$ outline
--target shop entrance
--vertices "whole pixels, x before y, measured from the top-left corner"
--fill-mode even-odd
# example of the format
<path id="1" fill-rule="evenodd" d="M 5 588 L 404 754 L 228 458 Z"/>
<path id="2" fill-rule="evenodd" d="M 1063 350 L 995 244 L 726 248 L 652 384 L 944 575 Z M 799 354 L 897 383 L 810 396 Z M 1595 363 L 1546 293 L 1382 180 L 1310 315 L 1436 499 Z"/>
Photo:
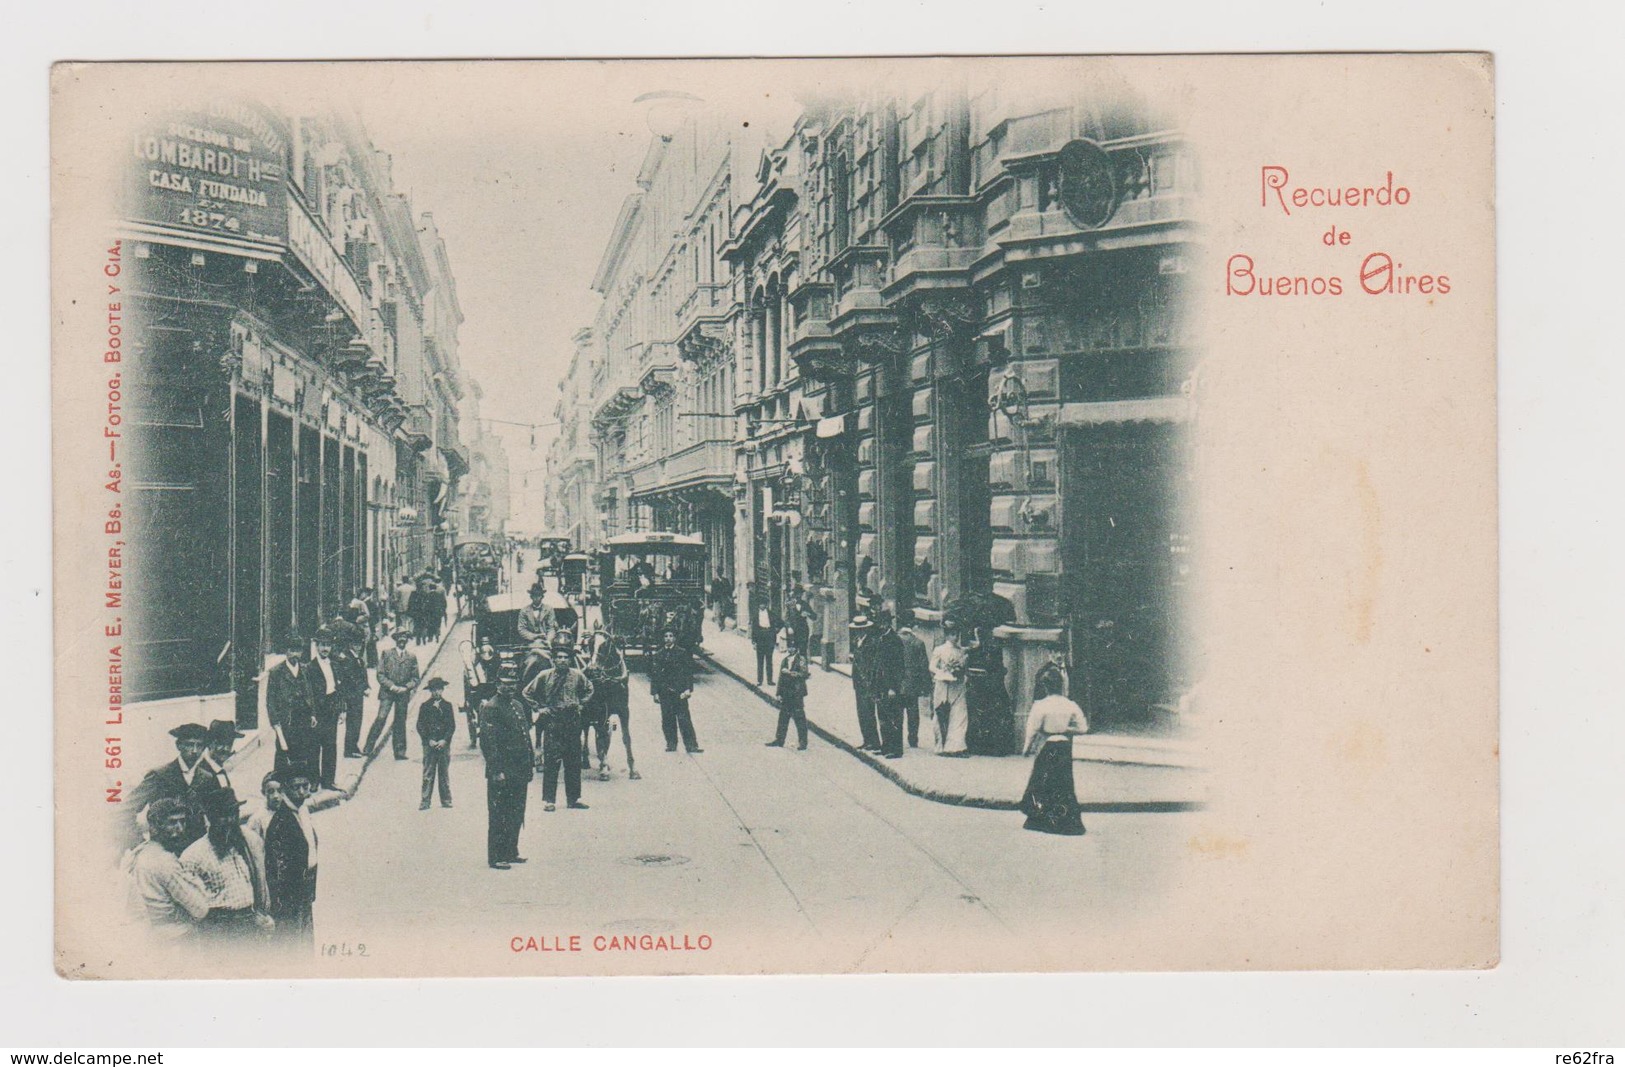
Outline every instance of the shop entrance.
<path id="1" fill-rule="evenodd" d="M 1186 683 L 1187 643 L 1183 635 L 1183 573 L 1189 536 L 1184 495 L 1186 451 L 1182 427 L 1143 423 L 1070 429 L 1063 434 L 1062 493 L 1063 600 L 1068 616 L 1073 690 L 1094 726 L 1132 731 L 1151 727 L 1154 706 L 1168 702 Z"/>

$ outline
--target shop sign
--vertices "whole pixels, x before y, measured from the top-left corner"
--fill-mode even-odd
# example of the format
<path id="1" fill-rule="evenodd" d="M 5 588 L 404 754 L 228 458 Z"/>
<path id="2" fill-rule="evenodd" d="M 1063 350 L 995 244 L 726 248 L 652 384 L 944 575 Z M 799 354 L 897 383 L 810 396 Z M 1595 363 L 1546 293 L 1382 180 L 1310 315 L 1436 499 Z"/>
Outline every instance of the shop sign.
<path id="1" fill-rule="evenodd" d="M 132 135 L 133 156 L 128 178 L 126 212 L 129 219 L 170 231 L 203 234 L 213 238 L 276 244 L 286 243 L 286 221 L 288 137 L 284 125 L 276 117 L 253 105 L 221 100 L 199 109 L 169 113 Z"/>

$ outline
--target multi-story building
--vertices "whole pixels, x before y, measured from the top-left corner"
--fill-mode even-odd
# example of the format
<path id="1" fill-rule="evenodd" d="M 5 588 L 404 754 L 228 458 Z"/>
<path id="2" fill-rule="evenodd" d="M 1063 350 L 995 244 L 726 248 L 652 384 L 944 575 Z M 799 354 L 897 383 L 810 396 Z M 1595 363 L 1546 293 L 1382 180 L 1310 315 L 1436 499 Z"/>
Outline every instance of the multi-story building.
<path id="1" fill-rule="evenodd" d="M 456 305 L 443 246 L 421 242 L 406 201 L 390 189 L 388 163 L 355 120 L 341 115 L 285 115 L 251 104 L 212 102 L 193 110 L 155 116 L 135 137 L 121 229 L 133 252 L 130 298 L 134 340 L 125 367 L 131 393 L 130 501 L 132 640 L 129 698 L 136 702 L 187 696 L 234 701 L 239 723 L 255 723 L 257 682 L 268 648 L 290 629 L 311 633 L 364 585 L 380 585 L 433 559 L 432 538 L 415 533 L 456 480 L 456 459 L 424 472 L 426 454 L 457 455 Z"/>
<path id="2" fill-rule="evenodd" d="M 1077 80 L 1045 97 L 1010 98 L 996 81 L 954 83 L 807 106 L 788 137 L 762 153 L 705 153 L 704 119 L 654 142 L 594 286 L 606 296 L 590 402 L 602 441 L 600 499 L 616 523 L 699 526 L 680 508 L 675 459 L 700 442 L 677 428 L 714 417 L 709 394 L 683 386 L 718 359 L 733 385 L 734 583 L 756 580 L 778 610 L 791 583 L 813 586 L 836 657 L 846 656 L 849 615 L 880 603 L 909 615 L 934 638 L 952 617 L 1000 655 L 1018 709 L 1042 663 L 1064 659 L 1093 722 L 1132 730 L 1187 683 L 1182 603 L 1191 539 L 1185 505 L 1196 361 L 1184 304 L 1195 168 L 1177 125 L 1105 77 Z M 724 266 L 707 274 L 702 234 Z M 712 487 L 726 486 L 719 457 Z"/>

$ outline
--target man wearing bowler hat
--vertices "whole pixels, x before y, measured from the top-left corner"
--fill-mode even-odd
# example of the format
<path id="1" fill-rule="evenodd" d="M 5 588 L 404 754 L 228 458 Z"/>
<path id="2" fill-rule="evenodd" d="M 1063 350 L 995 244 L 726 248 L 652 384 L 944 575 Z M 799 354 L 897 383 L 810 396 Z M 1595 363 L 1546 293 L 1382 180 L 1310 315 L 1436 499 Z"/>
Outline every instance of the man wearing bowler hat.
<path id="1" fill-rule="evenodd" d="M 420 810 L 428 810 L 437 781 L 441 808 L 453 807 L 449 778 L 449 748 L 455 733 L 455 711 L 443 695 L 448 683 L 444 678 L 436 676 L 429 679 L 424 686 L 430 694 L 420 707 L 416 729 L 422 743 L 423 769 Z"/>
<path id="2" fill-rule="evenodd" d="M 378 710 L 365 741 L 365 752 L 370 756 L 381 747 L 383 730 L 389 726 L 394 757 L 398 760 L 407 760 L 407 719 L 410 700 L 420 678 L 420 667 L 415 654 L 404 646 L 402 639 L 398 635 L 386 640 L 377 674 L 380 692 Z"/>
<path id="3" fill-rule="evenodd" d="M 266 690 L 267 715 L 275 736 L 275 770 L 285 774 L 295 770 L 313 772 L 316 719 L 305 659 L 308 649 L 308 641 L 297 632 L 288 632 L 280 646 L 284 654 L 283 662 L 270 670 Z"/>
<path id="4" fill-rule="evenodd" d="M 236 741 L 244 735 L 231 720 L 217 719 L 210 722 L 207 728 L 205 760 L 205 769 L 213 778 L 217 789 L 235 792 L 225 766 L 232 756 Z"/>

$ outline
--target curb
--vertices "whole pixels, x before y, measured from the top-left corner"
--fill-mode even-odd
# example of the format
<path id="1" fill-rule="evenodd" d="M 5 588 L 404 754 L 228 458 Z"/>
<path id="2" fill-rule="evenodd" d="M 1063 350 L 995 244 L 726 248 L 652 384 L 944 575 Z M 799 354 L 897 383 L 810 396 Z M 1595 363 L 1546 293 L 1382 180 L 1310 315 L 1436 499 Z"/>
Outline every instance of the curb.
<path id="1" fill-rule="evenodd" d="M 850 754 L 910 795 L 946 805 L 1005 811 L 1020 811 L 1019 801 L 954 792 L 921 786 L 909 781 L 885 761 L 858 748 L 808 718 L 808 729 L 826 742 Z M 1206 803 L 1198 801 L 1138 801 L 1100 802 L 1080 802 L 1079 811 L 1086 813 L 1173 813 L 1205 810 Z M 778 698 L 702 650 L 699 655 L 719 672 L 732 678 L 770 706 L 779 708 Z"/>
<path id="2" fill-rule="evenodd" d="M 381 736 L 379 746 L 375 751 L 364 756 L 361 768 L 349 789 L 335 790 L 327 796 L 319 799 L 313 798 L 306 807 L 313 813 L 327 810 L 355 798 L 372 764 L 384 750 L 384 741 L 388 739 Z M 439 643 L 428 658 L 429 667 L 440 656 L 458 624 L 466 621 L 460 616 L 453 620 Z M 417 696 L 429 675 L 427 667 L 420 673 L 420 677 L 409 698 L 409 702 Z"/>

